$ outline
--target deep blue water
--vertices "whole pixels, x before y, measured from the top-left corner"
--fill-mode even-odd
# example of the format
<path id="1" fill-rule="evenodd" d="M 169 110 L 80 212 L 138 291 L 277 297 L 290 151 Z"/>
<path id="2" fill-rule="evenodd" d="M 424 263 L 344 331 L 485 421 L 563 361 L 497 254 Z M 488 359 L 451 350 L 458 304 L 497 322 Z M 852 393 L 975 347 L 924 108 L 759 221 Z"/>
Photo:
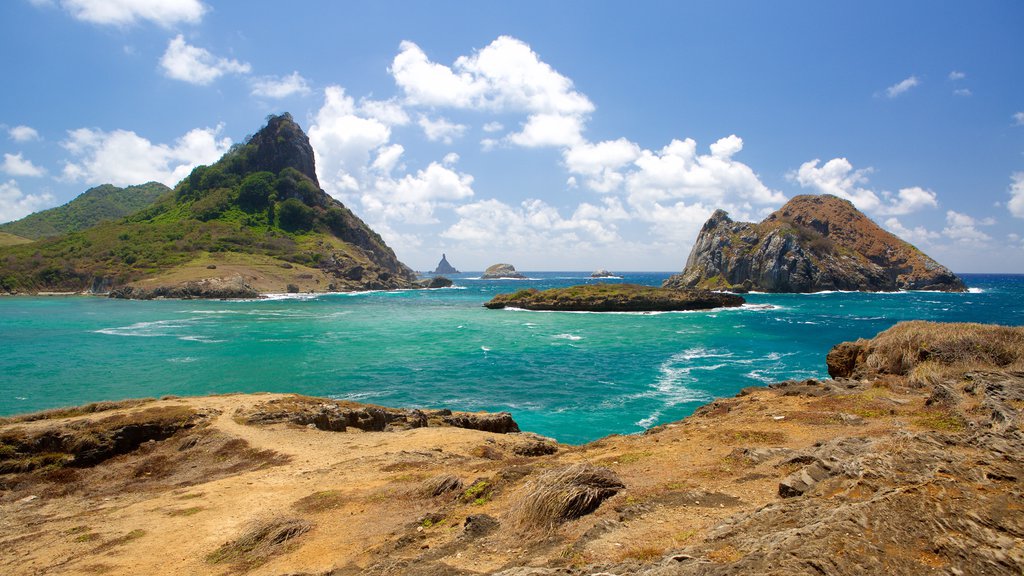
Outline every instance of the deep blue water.
<path id="1" fill-rule="evenodd" d="M 568 442 L 584 442 L 612 433 L 630 433 L 683 417 L 713 398 L 732 395 L 744 387 L 785 379 L 826 376 L 824 356 L 834 343 L 875 334 L 902 320 L 967 321 L 1024 325 L 1024 276 L 964 275 L 972 293 L 826 293 L 810 295 L 746 294 L 749 305 L 741 309 L 661 314 L 603 314 L 485 310 L 481 305 L 493 295 L 526 287 L 544 288 L 590 282 L 584 272 L 527 273 L 534 279 L 523 281 L 480 281 L 477 274 L 455 275 L 456 289 L 330 295 L 243 302 L 199 301 L 127 301 L 90 297 L 0 297 L 0 415 L 103 400 L 132 397 L 262 391 L 297 392 L 396 406 L 511 411 L 521 427 Z M 622 280 L 658 286 L 668 273 L 630 273 Z"/>

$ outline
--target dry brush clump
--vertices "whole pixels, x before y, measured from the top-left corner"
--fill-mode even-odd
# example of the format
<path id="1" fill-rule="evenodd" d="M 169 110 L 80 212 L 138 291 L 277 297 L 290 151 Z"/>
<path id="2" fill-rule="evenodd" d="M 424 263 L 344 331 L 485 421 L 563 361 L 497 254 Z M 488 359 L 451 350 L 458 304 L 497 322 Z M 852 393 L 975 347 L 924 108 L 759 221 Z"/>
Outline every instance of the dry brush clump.
<path id="1" fill-rule="evenodd" d="M 525 494 L 510 510 L 510 516 L 514 524 L 525 529 L 549 529 L 561 522 L 581 517 L 594 511 L 606 499 L 613 496 L 626 486 L 611 469 L 581 463 L 549 470 L 526 485 L 523 490 Z"/>
<path id="2" fill-rule="evenodd" d="M 240 569 L 251 569 L 264 563 L 274 556 L 287 550 L 296 538 L 309 531 L 314 526 L 310 522 L 301 519 L 276 517 L 267 520 L 255 521 L 236 539 L 224 544 L 206 557 L 207 562 L 214 564 L 229 563 Z"/>
<path id="3" fill-rule="evenodd" d="M 870 374 L 890 374 L 907 376 L 912 384 L 933 384 L 944 378 L 955 377 L 971 371 L 1000 369 L 1013 370 L 1024 370 L 1024 327 L 1012 327 L 971 323 L 938 323 L 922 321 L 902 322 L 870 339 L 838 345 L 829 356 L 830 374 L 835 366 L 840 366 L 836 376 L 864 376 Z"/>

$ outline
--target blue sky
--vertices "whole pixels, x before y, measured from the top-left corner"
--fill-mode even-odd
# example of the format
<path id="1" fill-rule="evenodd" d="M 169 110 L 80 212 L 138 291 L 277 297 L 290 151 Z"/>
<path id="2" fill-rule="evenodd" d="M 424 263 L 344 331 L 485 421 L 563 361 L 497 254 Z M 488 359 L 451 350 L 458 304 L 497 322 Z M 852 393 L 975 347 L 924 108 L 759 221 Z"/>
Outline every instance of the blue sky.
<path id="1" fill-rule="evenodd" d="M 502 260 L 525 270 L 680 270 L 703 221 L 718 207 L 735 218 L 759 220 L 796 194 L 831 192 L 849 198 L 876 221 L 959 272 L 1024 272 L 1024 4 L 1017 2 L 391 2 L 218 2 L 214 0 L 13 0 L 0 4 L 0 63 L 5 81 L 0 100 L 0 222 L 66 202 L 89 187 L 108 182 L 124 186 L 156 179 L 172 185 L 197 164 L 214 162 L 227 147 L 259 129 L 267 114 L 289 111 L 312 138 L 322 186 L 379 231 L 405 263 L 429 270 L 445 251 L 455 266 L 472 271 Z"/>

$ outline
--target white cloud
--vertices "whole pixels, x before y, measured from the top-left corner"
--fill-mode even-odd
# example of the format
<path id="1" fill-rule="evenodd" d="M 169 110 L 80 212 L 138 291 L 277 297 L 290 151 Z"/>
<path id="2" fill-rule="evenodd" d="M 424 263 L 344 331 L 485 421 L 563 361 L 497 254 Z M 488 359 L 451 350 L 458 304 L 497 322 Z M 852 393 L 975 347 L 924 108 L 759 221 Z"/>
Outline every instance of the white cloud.
<path id="1" fill-rule="evenodd" d="M 451 144 L 453 140 L 462 136 L 467 128 L 465 125 L 453 123 L 442 117 L 435 120 L 432 120 L 425 116 L 421 115 L 417 124 L 423 129 L 426 136 L 430 141 L 440 141 L 446 144 Z"/>
<path id="2" fill-rule="evenodd" d="M 134 24 L 140 21 L 148 21 L 164 27 L 170 27 L 182 23 L 195 24 L 200 22 L 207 9 L 200 0 L 61 0 L 59 5 L 76 19 L 96 24 L 122 26 Z"/>
<path id="3" fill-rule="evenodd" d="M 212 128 L 195 128 L 176 140 L 173 145 L 155 144 L 131 131 L 117 130 L 110 132 L 85 128 L 69 131 L 68 139 L 61 144 L 75 159 L 65 162 L 62 178 L 72 181 L 81 181 L 91 185 L 109 183 L 120 186 L 134 185 L 156 180 L 172 187 L 199 164 L 209 164 L 217 160 L 230 148 L 231 138 L 218 138 L 223 126 Z"/>
<path id="4" fill-rule="evenodd" d="M 0 223 L 16 220 L 34 212 L 52 206 L 56 204 L 54 197 L 50 193 L 34 194 L 26 194 L 21 191 L 16 180 L 10 180 L 5 183 L 0 183 Z"/>
<path id="5" fill-rule="evenodd" d="M 24 125 L 20 125 L 9 129 L 8 132 L 10 138 L 17 142 L 26 142 L 40 139 L 40 135 L 34 128 Z"/>
<path id="6" fill-rule="evenodd" d="M 968 215 L 951 210 L 946 212 L 946 226 L 942 232 L 944 236 L 961 244 L 966 244 L 979 247 L 984 245 L 992 240 L 991 236 L 977 229 L 978 225 L 990 225 L 994 223 L 991 219 L 978 220 Z"/>
<path id="7" fill-rule="evenodd" d="M 595 143 L 581 143 L 563 151 L 563 158 L 566 166 L 569 171 L 586 177 L 585 185 L 593 190 L 604 193 L 611 192 L 619 188 L 625 179 L 621 169 L 633 163 L 641 154 L 641 147 L 623 137 L 616 140 Z"/>
<path id="8" fill-rule="evenodd" d="M 514 207 L 495 199 L 489 199 L 459 206 L 454 210 L 460 219 L 442 233 L 442 237 L 462 242 L 471 247 L 493 249 L 496 245 L 521 255 L 563 251 L 591 250 L 596 245 L 606 245 L 621 240 L 615 225 L 595 218 L 598 214 L 585 210 L 567 218 L 562 217 L 557 209 L 538 199 L 529 199 Z"/>
<path id="9" fill-rule="evenodd" d="M 250 72 L 251 66 L 238 60 L 216 57 L 205 49 L 193 46 L 186 43 L 181 33 L 171 40 L 165 52 L 159 61 L 166 77 L 198 85 L 207 85 L 225 74 L 246 74 Z"/>
<path id="10" fill-rule="evenodd" d="M 354 100 L 345 94 L 344 87 L 332 86 L 325 89 L 325 100 L 308 131 L 310 141 L 315 153 L 318 178 L 324 190 L 333 195 L 344 198 L 344 192 L 358 189 L 359 180 L 366 180 L 366 169 L 373 151 L 389 142 L 391 131 L 389 126 L 376 118 L 363 118 L 356 113 Z"/>
<path id="11" fill-rule="evenodd" d="M 798 170 L 789 174 L 789 179 L 797 181 L 803 188 L 810 188 L 820 193 L 834 195 L 851 201 L 858 209 L 883 215 L 905 215 L 927 208 L 934 208 L 938 206 L 936 193 L 916 186 L 901 189 L 894 195 L 888 192 L 882 192 L 881 197 L 874 191 L 864 186 L 868 181 L 868 175 L 872 172 L 871 168 L 854 170 L 852 164 L 845 158 L 835 158 L 818 167 L 820 160 L 816 159 L 802 164 Z"/>
<path id="12" fill-rule="evenodd" d="M 404 151 L 404 147 L 398 143 L 393 145 L 383 146 L 378 149 L 378 153 L 371 166 L 371 168 L 385 174 L 390 174 L 397 166 Z"/>
<path id="13" fill-rule="evenodd" d="M 281 99 L 296 95 L 308 95 L 311 91 L 307 81 L 296 70 L 292 74 L 282 77 L 266 76 L 252 80 L 251 87 L 251 94 L 258 97 L 276 99 Z"/>
<path id="14" fill-rule="evenodd" d="M 715 204 L 723 204 L 728 199 L 740 199 L 745 202 L 759 204 L 780 204 L 786 200 L 784 195 L 765 186 L 750 167 L 733 159 L 732 155 L 742 149 L 742 140 L 735 136 L 728 136 L 711 145 L 711 155 L 697 154 L 695 140 L 674 140 L 656 153 L 645 149 L 635 163 L 638 169 L 626 176 L 626 188 L 629 194 L 631 204 L 635 206 L 674 199 L 679 200 L 688 199 Z"/>
<path id="15" fill-rule="evenodd" d="M 408 174 L 398 179 L 380 178 L 367 187 L 359 200 L 372 219 L 397 220 L 412 224 L 431 224 L 439 222 L 433 215 L 435 209 L 441 205 L 450 206 L 452 202 L 469 198 L 475 194 L 472 188 L 473 177 L 467 174 L 459 173 L 437 162 L 431 162 L 426 169 L 417 171 L 416 175 Z"/>
<path id="16" fill-rule="evenodd" d="M 397 102 L 393 100 L 379 100 L 361 99 L 359 107 L 359 112 L 365 116 L 378 120 L 383 123 L 390 126 L 405 126 L 410 122 L 410 118 L 401 105 Z"/>
<path id="17" fill-rule="evenodd" d="M 888 98 L 895 98 L 905 93 L 920 84 L 920 80 L 915 76 L 913 75 L 885 89 L 885 93 Z"/>
<path id="18" fill-rule="evenodd" d="M 1020 126 L 1024 125 L 1024 112 L 1018 112 L 1012 115 L 1015 125 Z"/>
<path id="19" fill-rule="evenodd" d="M 454 152 L 450 152 L 443 157 L 442 163 L 446 166 L 452 166 L 457 163 L 460 159 L 460 155 Z"/>
<path id="20" fill-rule="evenodd" d="M 1007 204 L 1008 209 L 1012 215 L 1018 218 L 1024 218 L 1024 172 L 1018 172 L 1011 175 L 1012 183 L 1010 189 L 1011 198 Z"/>
<path id="21" fill-rule="evenodd" d="M 502 36 L 471 56 L 460 56 L 451 67 L 432 62 L 416 44 L 406 41 L 401 44 L 399 53 L 393 61 L 390 71 L 411 104 L 432 106 L 446 106 L 456 108 L 575 115 L 591 113 L 595 108 L 587 97 L 575 91 L 572 82 L 539 58 L 526 43 L 508 36 Z"/>
<path id="22" fill-rule="evenodd" d="M 948 74 L 948 79 L 952 81 L 958 81 L 966 78 L 966 74 L 964 72 L 953 70 Z"/>
<path id="23" fill-rule="evenodd" d="M 45 170 L 35 165 L 29 160 L 23 158 L 20 152 L 16 154 L 5 153 L 3 163 L 0 169 L 9 175 L 18 177 L 22 176 L 33 177 L 39 177 L 45 175 Z"/>
<path id="24" fill-rule="evenodd" d="M 495 121 L 485 123 L 482 127 L 484 131 L 489 133 L 498 132 L 504 130 L 504 126 L 502 123 Z"/>
<path id="25" fill-rule="evenodd" d="M 970 89 L 963 88 L 961 89 L 957 89 L 953 91 L 953 95 L 963 97 L 968 97 L 974 95 Z"/>
<path id="26" fill-rule="evenodd" d="M 928 230 L 922 226 L 918 226 L 911 228 L 904 226 L 897 217 L 890 217 L 884 223 L 885 228 L 902 239 L 912 243 L 925 245 L 941 237 L 939 233 Z"/>
<path id="27" fill-rule="evenodd" d="M 501 143 L 498 139 L 486 138 L 480 141 L 482 151 L 487 152 L 491 151 L 498 147 Z"/>
<path id="28" fill-rule="evenodd" d="M 934 192 L 918 187 L 912 187 L 899 190 L 895 198 L 889 198 L 889 203 L 880 208 L 878 212 L 889 215 L 906 215 L 927 208 L 934 208 L 938 207 L 937 197 Z"/>
<path id="29" fill-rule="evenodd" d="M 530 116 L 520 132 L 511 134 L 507 137 L 510 142 L 525 147 L 543 147 L 547 146 L 564 147 L 582 143 L 582 119 L 578 116 L 555 114 L 535 114 Z"/>

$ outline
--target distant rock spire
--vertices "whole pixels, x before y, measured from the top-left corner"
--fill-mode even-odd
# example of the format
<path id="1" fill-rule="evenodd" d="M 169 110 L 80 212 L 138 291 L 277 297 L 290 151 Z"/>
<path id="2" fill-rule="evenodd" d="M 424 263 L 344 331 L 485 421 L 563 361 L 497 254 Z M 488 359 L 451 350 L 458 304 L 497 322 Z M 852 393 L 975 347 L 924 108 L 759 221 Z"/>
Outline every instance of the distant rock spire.
<path id="1" fill-rule="evenodd" d="M 460 272 L 452 266 L 446 259 L 446 254 L 442 253 L 442 258 L 437 267 L 433 273 L 436 274 L 457 274 Z"/>

